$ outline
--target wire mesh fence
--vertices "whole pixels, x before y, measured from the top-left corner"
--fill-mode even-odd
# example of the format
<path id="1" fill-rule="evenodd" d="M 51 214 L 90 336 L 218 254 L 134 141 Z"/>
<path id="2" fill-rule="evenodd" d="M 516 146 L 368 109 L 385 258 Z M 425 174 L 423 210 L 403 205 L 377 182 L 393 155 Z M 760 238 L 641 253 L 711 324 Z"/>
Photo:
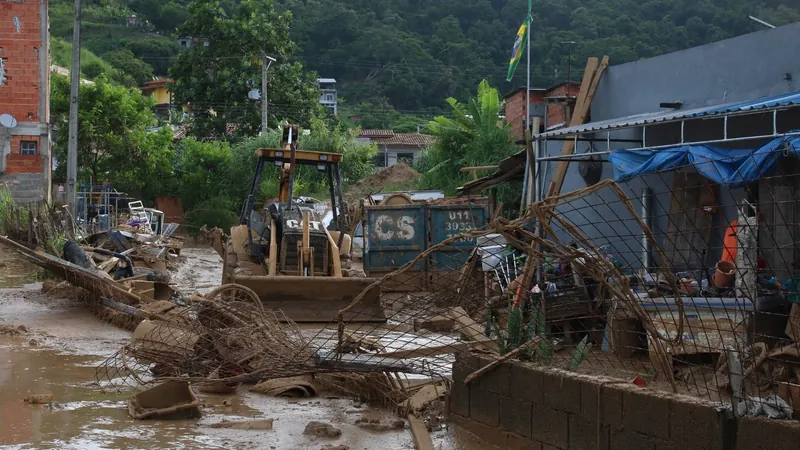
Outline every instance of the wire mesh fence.
<path id="1" fill-rule="evenodd" d="M 431 372 L 417 375 L 449 377 L 454 353 L 467 349 L 530 361 L 536 364 L 642 382 L 657 389 L 686 393 L 732 405 L 740 412 L 792 418 L 792 407 L 800 408 L 800 379 L 798 375 L 800 324 L 800 277 L 797 271 L 798 201 L 797 163 L 790 158 L 778 158 L 777 170 L 734 182 L 718 183 L 709 170 L 722 171 L 731 158 L 708 160 L 634 178 L 623 184 L 607 181 L 529 206 L 523 217 L 512 221 L 493 216 L 488 226 L 463 233 L 431 247 L 375 283 L 381 287 L 388 322 L 384 325 L 338 322 L 337 349 L 355 348 L 344 344 L 366 338 L 380 343 L 380 349 L 364 349 L 360 356 L 375 364 L 391 359 L 413 361 Z M 368 221 L 364 235 L 374 236 L 376 224 Z M 358 298 L 346 310 L 358 312 Z"/>

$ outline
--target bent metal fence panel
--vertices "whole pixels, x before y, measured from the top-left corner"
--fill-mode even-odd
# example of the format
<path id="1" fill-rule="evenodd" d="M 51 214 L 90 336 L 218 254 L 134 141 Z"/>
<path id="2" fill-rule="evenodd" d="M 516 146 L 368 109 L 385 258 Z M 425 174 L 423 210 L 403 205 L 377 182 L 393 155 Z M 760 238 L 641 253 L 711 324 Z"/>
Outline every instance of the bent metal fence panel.
<path id="1" fill-rule="evenodd" d="M 340 358 L 354 351 L 370 365 L 393 360 L 413 362 L 418 372 L 405 377 L 448 377 L 456 351 L 481 351 L 534 364 L 643 382 L 653 388 L 694 395 L 736 406 L 738 412 L 790 418 L 793 393 L 800 410 L 800 346 L 800 278 L 796 267 L 800 254 L 797 248 L 800 189 L 796 161 L 782 157 L 776 172 L 762 174 L 744 183 L 718 183 L 701 174 L 717 162 L 705 160 L 702 167 L 687 166 L 641 176 L 620 184 L 609 180 L 531 205 L 519 220 L 492 217 L 487 227 L 454 236 L 424 251 L 399 269 L 374 282 L 385 289 L 382 296 L 389 320 L 383 325 L 337 322 L 335 334 L 329 328 L 315 339 L 330 339 Z M 409 270 L 435 254 L 439 264 L 451 270 L 427 273 Z M 358 298 L 343 312 L 358 312 Z"/>

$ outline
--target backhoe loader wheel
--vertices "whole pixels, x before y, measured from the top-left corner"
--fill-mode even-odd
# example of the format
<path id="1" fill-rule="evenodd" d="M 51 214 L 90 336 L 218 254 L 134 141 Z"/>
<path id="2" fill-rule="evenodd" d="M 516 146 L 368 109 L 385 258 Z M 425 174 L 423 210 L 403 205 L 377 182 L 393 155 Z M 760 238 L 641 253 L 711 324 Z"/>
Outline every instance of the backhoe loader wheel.
<path id="1" fill-rule="evenodd" d="M 222 284 L 227 284 L 233 282 L 234 271 L 238 265 L 238 259 L 236 254 L 233 248 L 233 244 L 231 239 L 229 239 L 226 245 L 225 256 L 224 255 L 223 267 Z"/>

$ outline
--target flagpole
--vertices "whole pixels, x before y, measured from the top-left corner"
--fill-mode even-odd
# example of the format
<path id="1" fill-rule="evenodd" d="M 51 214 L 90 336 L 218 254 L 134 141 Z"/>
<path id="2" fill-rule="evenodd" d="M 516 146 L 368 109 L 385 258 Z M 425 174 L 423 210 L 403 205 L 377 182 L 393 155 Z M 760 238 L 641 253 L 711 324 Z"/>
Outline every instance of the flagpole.
<path id="1" fill-rule="evenodd" d="M 530 130 L 531 136 L 533 132 L 530 129 L 530 93 L 531 87 L 530 83 L 531 79 L 530 74 L 530 31 L 531 25 L 532 20 L 530 20 L 526 31 L 527 39 L 526 45 L 527 49 L 527 72 L 526 95 L 526 119 L 525 121 L 527 130 Z M 528 5 L 528 17 L 531 18 L 531 1 L 529 0 Z"/>

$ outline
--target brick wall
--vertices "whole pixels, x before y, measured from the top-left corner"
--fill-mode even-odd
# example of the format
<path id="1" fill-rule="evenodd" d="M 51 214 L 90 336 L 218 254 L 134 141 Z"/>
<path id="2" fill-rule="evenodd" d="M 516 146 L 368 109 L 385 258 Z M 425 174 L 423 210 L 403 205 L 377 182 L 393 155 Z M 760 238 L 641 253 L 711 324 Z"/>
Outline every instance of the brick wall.
<path id="1" fill-rule="evenodd" d="M 24 0 L 12 2 L 1 2 L 0 7 L 0 16 L 6 21 L 0 28 L 0 56 L 4 61 L 6 81 L 0 88 L 0 102 L 3 106 L 1 113 L 11 114 L 19 122 L 40 122 L 40 115 L 46 112 L 40 108 L 40 89 L 42 89 L 40 77 L 40 57 L 49 58 L 42 43 L 41 24 L 41 6 L 39 0 Z M 40 51 L 46 53 L 40 56 Z"/>
<path id="2" fill-rule="evenodd" d="M 506 120 L 511 126 L 513 134 L 520 138 L 524 137 L 524 126 L 526 112 L 527 114 L 525 88 L 513 92 L 512 94 L 505 98 L 505 112 Z M 531 91 L 530 98 L 531 104 L 544 104 L 544 99 L 542 91 Z"/>
<path id="3" fill-rule="evenodd" d="M 555 369 L 544 369 L 517 362 L 504 363 L 467 386 L 463 382 L 466 376 L 491 361 L 487 358 L 468 354 L 459 354 L 453 368 L 453 384 L 449 403 L 450 421 L 486 441 L 486 448 L 552 450 L 723 450 L 800 449 L 800 423 L 793 421 L 782 421 L 757 418 L 732 419 L 727 411 L 718 411 L 716 404 L 692 397 L 661 393 L 610 378 L 582 375 Z"/>
<path id="4" fill-rule="evenodd" d="M 0 158 L 4 158 L 0 163 L 0 185 L 8 186 L 16 200 L 24 202 L 49 199 L 50 169 L 49 108 L 49 77 L 50 59 L 48 42 L 47 11 L 47 0 L 15 0 L 0 2 L 0 17 L 4 20 L 0 30 L 0 57 L 3 63 L 4 80 L 0 85 L 0 114 L 9 114 L 17 120 L 17 126 L 6 130 L 0 125 Z M 21 155 L 20 144 L 24 141 L 36 142 L 36 155 Z"/>
<path id="5" fill-rule="evenodd" d="M 546 125 L 548 127 L 559 124 L 568 122 L 568 111 L 574 111 L 575 103 L 573 99 L 564 104 L 556 104 L 552 103 L 548 105 Z M 574 97 L 578 95 L 580 88 L 580 84 L 562 84 L 548 90 L 547 95 L 549 97 L 570 96 Z"/>

